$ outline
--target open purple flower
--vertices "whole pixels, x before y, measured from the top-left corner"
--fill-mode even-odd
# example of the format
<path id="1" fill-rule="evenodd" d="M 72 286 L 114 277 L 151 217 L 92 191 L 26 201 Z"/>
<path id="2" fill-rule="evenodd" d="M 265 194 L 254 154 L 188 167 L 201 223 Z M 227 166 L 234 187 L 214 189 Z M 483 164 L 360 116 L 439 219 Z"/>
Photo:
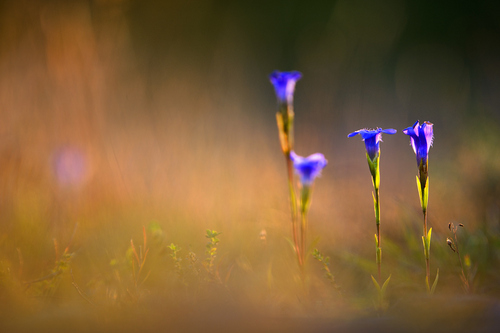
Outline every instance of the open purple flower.
<path id="1" fill-rule="evenodd" d="M 283 72 L 275 71 L 270 74 L 269 78 L 275 89 L 276 95 L 280 104 L 293 104 L 293 96 L 296 82 L 303 77 L 301 73 L 297 71 Z"/>
<path id="2" fill-rule="evenodd" d="M 433 141 L 433 124 L 427 121 L 420 125 L 418 120 L 414 125 L 403 130 L 403 133 L 409 135 L 411 139 L 411 144 L 413 149 L 416 154 L 417 164 L 420 168 L 421 165 L 426 166 L 428 159 L 428 154 Z"/>
<path id="3" fill-rule="evenodd" d="M 326 166 L 328 162 L 322 153 L 316 153 L 311 155 L 307 157 L 302 157 L 298 155 L 293 151 L 291 151 L 290 156 L 293 163 L 296 174 L 300 177 L 300 180 L 303 186 L 310 186 L 313 182 L 315 178 L 321 175 L 322 169 Z"/>
<path id="4" fill-rule="evenodd" d="M 374 130 L 363 129 L 350 133 L 347 137 L 352 137 L 358 134 L 360 134 L 362 138 L 365 143 L 366 150 L 372 162 L 376 157 L 380 150 L 380 146 L 379 144 L 382 140 L 382 133 L 391 134 L 391 135 L 396 133 L 396 129 L 384 129 L 378 128 Z"/>

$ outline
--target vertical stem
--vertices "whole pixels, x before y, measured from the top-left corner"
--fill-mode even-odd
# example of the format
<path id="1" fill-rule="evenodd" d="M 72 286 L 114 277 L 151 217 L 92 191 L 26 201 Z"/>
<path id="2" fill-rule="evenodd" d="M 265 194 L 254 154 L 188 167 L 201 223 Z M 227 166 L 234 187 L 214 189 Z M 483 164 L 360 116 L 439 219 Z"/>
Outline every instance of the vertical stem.
<path id="1" fill-rule="evenodd" d="M 301 251 L 302 251 L 301 255 L 302 259 L 302 263 L 306 262 L 305 261 L 305 249 L 306 239 L 307 221 L 307 217 L 305 213 L 306 212 L 303 212 L 301 218 Z"/>
<path id="2" fill-rule="evenodd" d="M 430 284 L 430 257 L 430 243 L 429 246 L 429 251 L 426 250 L 427 254 L 425 257 L 426 263 L 426 275 L 428 283 Z M 424 224 L 423 228 L 424 238 L 427 239 L 427 209 L 425 209 L 423 210 L 424 218 Z"/>
<path id="3" fill-rule="evenodd" d="M 289 151 L 285 156 L 287 165 L 288 177 L 288 183 L 290 195 L 291 214 L 292 224 L 292 228 L 293 240 L 299 266 L 302 267 L 303 263 L 297 235 L 297 213 L 296 198 L 293 183 L 293 167 Z"/>
<path id="4" fill-rule="evenodd" d="M 372 177 L 372 182 L 374 190 L 374 193 L 372 192 L 374 203 L 374 209 L 376 225 L 377 231 L 375 236 L 376 238 L 376 259 L 378 274 L 378 281 L 379 285 L 382 285 L 381 276 L 381 258 L 382 254 L 381 249 L 380 226 L 380 206 L 379 195 L 380 173 L 379 163 L 380 161 L 380 152 L 379 150 L 373 160 L 370 156 L 367 151 L 367 159 L 370 170 Z"/>
<path id="5" fill-rule="evenodd" d="M 377 252 L 377 257 L 378 277 L 379 285 L 381 285 L 381 257 L 379 257 L 379 251 L 381 251 L 381 247 L 380 226 L 380 211 L 379 192 L 379 188 L 375 186 L 375 201 L 376 208 L 375 215 L 376 219 L 377 235 L 377 241 L 378 245 Z"/>
<path id="6" fill-rule="evenodd" d="M 300 209 L 301 217 L 301 250 L 302 264 L 305 264 L 306 243 L 307 229 L 307 217 L 308 209 L 310 201 L 310 187 L 307 185 L 303 185 L 301 191 Z"/>
<path id="7" fill-rule="evenodd" d="M 455 246 L 457 255 L 459 257 L 460 265 L 461 265 L 462 277 L 463 282 L 466 293 L 469 293 L 469 284 L 468 277 L 466 277 L 463 264 L 461 258 L 458 247 L 458 241 L 456 233 L 456 229 L 454 229 Z"/>

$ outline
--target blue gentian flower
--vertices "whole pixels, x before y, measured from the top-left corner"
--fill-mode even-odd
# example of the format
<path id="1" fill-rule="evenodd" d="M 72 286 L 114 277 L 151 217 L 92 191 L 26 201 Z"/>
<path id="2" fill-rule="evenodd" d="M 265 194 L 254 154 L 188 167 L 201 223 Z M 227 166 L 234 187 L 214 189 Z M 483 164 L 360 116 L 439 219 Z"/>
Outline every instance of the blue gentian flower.
<path id="1" fill-rule="evenodd" d="M 293 163 L 296 174 L 300 177 L 300 181 L 303 186 L 310 186 L 313 182 L 315 178 L 321 175 L 322 169 L 326 166 L 328 162 L 322 153 L 316 153 L 311 155 L 307 157 L 302 157 L 298 155 L 293 151 L 290 152 L 290 157 Z"/>
<path id="2" fill-rule="evenodd" d="M 279 104 L 287 104 L 291 105 L 293 102 L 293 96 L 296 82 L 303 77 L 301 73 L 297 71 L 283 72 L 275 71 L 270 74 L 269 78 L 275 89 L 276 94 Z"/>
<path id="3" fill-rule="evenodd" d="M 428 154 L 433 141 L 433 124 L 429 122 L 425 121 L 421 126 L 417 120 L 414 125 L 403 130 L 403 133 L 409 135 L 411 139 L 411 144 L 413 149 L 416 154 L 417 164 L 420 168 L 421 165 L 426 166 L 428 161 Z"/>
<path id="4" fill-rule="evenodd" d="M 362 138 L 365 143 L 366 150 L 372 162 L 376 157 L 380 150 L 380 146 L 379 144 L 382 140 L 382 133 L 391 134 L 395 134 L 397 131 L 394 129 L 384 129 L 378 128 L 374 130 L 363 129 L 350 133 L 347 137 L 352 137 L 358 134 L 360 134 Z"/>

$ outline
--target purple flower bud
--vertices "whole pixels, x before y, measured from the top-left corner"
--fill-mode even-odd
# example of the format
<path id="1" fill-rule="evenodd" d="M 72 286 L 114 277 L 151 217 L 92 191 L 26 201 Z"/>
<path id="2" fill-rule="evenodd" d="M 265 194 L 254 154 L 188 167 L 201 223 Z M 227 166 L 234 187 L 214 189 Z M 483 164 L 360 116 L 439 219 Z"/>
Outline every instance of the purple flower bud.
<path id="1" fill-rule="evenodd" d="M 87 159 L 84 153 L 75 147 L 67 146 L 55 151 L 53 169 L 56 178 L 61 186 L 76 187 L 82 184 L 86 177 L 88 172 Z"/>

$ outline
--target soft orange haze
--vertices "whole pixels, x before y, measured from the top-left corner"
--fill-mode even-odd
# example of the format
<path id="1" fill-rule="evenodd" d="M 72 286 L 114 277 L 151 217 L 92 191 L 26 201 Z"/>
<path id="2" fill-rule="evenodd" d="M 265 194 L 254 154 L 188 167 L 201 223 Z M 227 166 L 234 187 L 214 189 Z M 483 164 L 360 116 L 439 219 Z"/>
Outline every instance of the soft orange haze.
<path id="1" fill-rule="evenodd" d="M 150 249 L 144 272 L 151 271 L 130 307 L 133 325 L 139 326 L 142 310 L 153 328 L 164 318 L 156 311 L 164 306 L 181 322 L 193 318 L 186 308 L 195 303 L 198 311 L 218 299 L 212 313 L 201 313 L 201 318 L 219 317 L 236 303 L 236 315 L 264 311 L 271 317 L 329 316 L 352 321 L 370 304 L 374 291 L 369 278 L 375 269 L 372 187 L 363 143 L 359 137 L 348 139 L 347 134 L 363 127 L 396 128 L 397 135 L 385 135 L 381 144 L 381 212 L 385 275 L 392 274 L 390 301 L 422 292 L 421 214 L 415 182 L 417 167 L 408 137 L 400 131 L 417 120 L 434 122 L 435 141 L 429 156 L 429 225 L 434 228 L 432 269 L 442 269 L 441 296 L 461 293 L 456 256 L 446 248 L 449 222 L 464 223 L 463 254 L 469 254 L 477 273 L 477 291 L 498 297 L 498 236 L 500 216 L 500 139 L 498 123 L 499 58 L 498 27 L 485 31 L 480 27 L 463 36 L 462 50 L 450 41 L 414 36 L 418 16 L 408 1 L 388 1 L 386 7 L 360 1 L 340 0 L 302 13 L 300 5 L 287 7 L 293 13 L 276 21 L 282 6 L 270 4 L 260 10 L 247 8 L 246 4 L 211 1 L 21 1 L 1 1 L 0 24 L 0 267 L 0 303 L 15 314 L 12 327 L 29 317 L 48 311 L 47 304 L 71 304 L 68 311 L 105 329 L 117 321 L 126 329 L 117 299 L 129 292 L 130 238 L 138 246 L 143 243 L 142 227 L 146 227 Z M 322 276 L 319 264 L 309 257 L 310 294 L 303 296 L 293 255 L 285 238 L 291 237 L 285 168 L 275 123 L 276 101 L 267 75 L 274 69 L 302 71 L 304 78 L 297 83 L 295 99 L 295 142 L 298 155 L 323 152 L 329 163 L 315 183 L 310 214 L 309 243 L 331 257 L 331 268 L 344 298 Z M 165 245 L 175 243 L 182 248 L 183 261 L 189 250 L 204 258 L 206 228 L 221 231 L 217 266 L 225 285 L 209 291 L 180 285 Z M 68 244 L 73 255 L 71 269 L 47 303 L 38 303 L 42 287 L 24 284 L 48 275 Z M 89 310 L 82 294 L 109 312 L 100 317 Z M 271 320 L 257 327 L 284 328 Z M 61 330 L 76 326 L 69 318 L 67 325 L 53 326 Z M 228 321 L 228 328 L 239 329 L 239 321 Z M 333 324 L 319 320 L 316 329 Z M 297 327 L 306 329 L 310 323 L 299 322 Z M 442 311 L 451 322 L 453 312 Z M 115 262 L 123 263 L 123 269 L 114 268 Z M 439 310 L 441 298 L 433 305 Z"/>

